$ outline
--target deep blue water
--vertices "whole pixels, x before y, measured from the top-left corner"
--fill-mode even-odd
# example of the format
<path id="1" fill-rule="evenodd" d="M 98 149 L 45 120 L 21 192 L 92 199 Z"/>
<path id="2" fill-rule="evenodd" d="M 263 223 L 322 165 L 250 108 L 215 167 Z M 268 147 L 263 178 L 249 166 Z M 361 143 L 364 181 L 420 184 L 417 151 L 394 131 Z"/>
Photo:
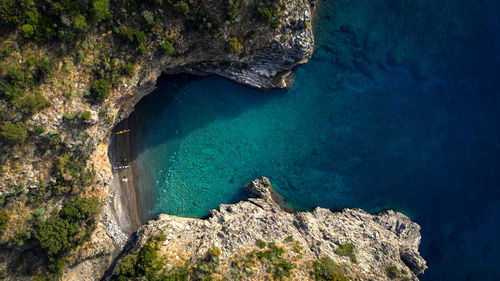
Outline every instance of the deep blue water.
<path id="1" fill-rule="evenodd" d="M 159 81 L 158 90 L 145 98 L 136 107 L 138 157 L 140 180 L 146 214 L 149 218 L 161 212 L 184 216 L 202 217 L 222 203 L 232 203 L 244 198 L 243 184 L 262 175 L 269 177 L 274 187 L 298 209 L 306 210 L 318 205 L 329 208 L 358 207 L 374 212 L 390 207 L 404 212 L 422 226 L 421 252 L 430 267 L 420 280 L 500 280 L 500 178 L 500 2 L 493 0 L 476 1 L 456 0 L 435 1 L 431 0 L 328 0 L 321 3 L 316 28 L 317 50 L 308 64 L 296 68 L 296 82 L 290 90 L 256 91 L 217 77 L 198 78 L 185 75 L 164 77 Z"/>

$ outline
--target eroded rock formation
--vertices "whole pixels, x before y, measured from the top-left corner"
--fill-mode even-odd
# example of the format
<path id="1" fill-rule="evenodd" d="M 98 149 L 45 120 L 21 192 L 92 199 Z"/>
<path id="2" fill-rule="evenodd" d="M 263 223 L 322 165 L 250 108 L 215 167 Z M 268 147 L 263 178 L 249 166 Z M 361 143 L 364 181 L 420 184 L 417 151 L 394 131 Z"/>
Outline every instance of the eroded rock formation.
<path id="1" fill-rule="evenodd" d="M 256 197 L 233 204 L 221 205 L 219 210 L 211 210 L 209 219 L 184 218 L 167 215 L 160 215 L 157 220 L 151 221 L 139 230 L 135 251 L 155 236 L 166 235 L 166 239 L 160 248 L 160 255 L 168 257 L 169 266 L 195 261 L 202 258 L 211 247 L 215 246 L 221 248 L 221 259 L 220 274 L 224 276 L 231 273 L 231 262 L 250 251 L 259 249 L 256 243 L 259 239 L 268 243 L 273 242 L 287 250 L 285 255 L 294 265 L 291 280 L 310 280 L 311 262 L 325 256 L 329 257 L 335 262 L 348 269 L 346 275 L 352 280 L 390 280 L 387 270 L 394 266 L 406 280 L 417 280 L 416 275 L 423 273 L 426 267 L 426 263 L 417 250 L 420 243 L 420 226 L 401 213 L 388 211 L 373 215 L 359 209 L 345 209 L 336 213 L 320 207 L 311 212 L 285 212 L 271 195 L 272 188 L 268 179 L 264 177 L 251 182 L 247 187 Z M 265 269 L 256 265 L 255 274 L 248 278 L 254 280 L 264 280 L 268 273 Z M 353 245 L 352 257 L 340 255 L 338 249 L 340 245 Z"/>

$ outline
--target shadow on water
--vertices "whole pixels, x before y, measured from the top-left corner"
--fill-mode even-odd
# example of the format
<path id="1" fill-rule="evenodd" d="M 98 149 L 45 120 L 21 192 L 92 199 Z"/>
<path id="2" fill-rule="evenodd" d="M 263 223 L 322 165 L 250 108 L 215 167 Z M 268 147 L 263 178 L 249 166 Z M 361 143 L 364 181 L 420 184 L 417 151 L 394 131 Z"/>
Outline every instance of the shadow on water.
<path id="1" fill-rule="evenodd" d="M 201 77 L 188 74 L 162 75 L 158 80 L 157 89 L 152 93 L 141 100 L 135 107 L 134 113 L 139 132 L 144 134 L 148 133 L 140 128 L 147 127 L 148 131 L 152 128 L 162 132 L 144 145 L 139 145 L 139 153 L 145 150 L 153 148 L 166 142 L 172 137 L 181 138 L 194 130 L 201 128 L 217 119 L 231 119 L 253 108 L 258 107 L 273 99 L 278 98 L 287 92 L 283 90 L 277 89 L 266 91 L 259 91 L 227 80 L 218 76 Z M 195 111 L 193 115 L 181 115 L 181 112 L 176 111 L 177 107 L 188 105 L 201 97 L 192 95 L 198 90 L 204 90 L 204 95 L 201 102 L 216 99 L 224 100 L 224 105 L 212 110 L 207 102 L 208 114 L 199 114 Z M 165 115 L 168 110 L 168 120 L 165 120 Z M 184 118 L 190 121 L 183 123 Z M 183 122 L 182 130 L 178 130 Z M 158 127 L 150 125 L 156 123 Z"/>

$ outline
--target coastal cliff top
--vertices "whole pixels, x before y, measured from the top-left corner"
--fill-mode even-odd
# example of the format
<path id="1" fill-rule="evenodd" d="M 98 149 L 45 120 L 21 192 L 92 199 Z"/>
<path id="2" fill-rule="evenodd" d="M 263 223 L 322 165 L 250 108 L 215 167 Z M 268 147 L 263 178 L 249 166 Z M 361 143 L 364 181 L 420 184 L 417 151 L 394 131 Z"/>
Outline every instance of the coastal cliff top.
<path id="1" fill-rule="evenodd" d="M 200 219 L 177 217 L 163 214 L 140 229 L 137 235 L 137 242 L 127 256 L 123 257 L 115 270 L 116 274 L 130 277 L 130 269 L 135 266 L 131 261 L 144 254 L 146 248 L 153 252 L 164 264 L 154 272 L 159 276 L 175 276 L 181 272 L 194 279 L 201 276 L 209 276 L 214 279 L 243 280 L 257 280 L 287 278 L 291 280 L 390 280 L 397 277 L 403 280 L 417 280 L 416 276 L 425 270 L 426 264 L 418 252 L 420 241 L 420 227 L 403 214 L 392 211 L 387 211 L 374 215 L 369 214 L 359 209 L 347 209 L 337 212 L 318 207 L 311 212 L 286 212 L 277 203 L 269 180 L 264 177 L 251 182 L 246 187 L 257 196 L 234 204 L 223 205 L 217 210 L 212 210 L 208 219 Z M 325 276 L 334 276 L 340 279 L 329 279 Z"/>

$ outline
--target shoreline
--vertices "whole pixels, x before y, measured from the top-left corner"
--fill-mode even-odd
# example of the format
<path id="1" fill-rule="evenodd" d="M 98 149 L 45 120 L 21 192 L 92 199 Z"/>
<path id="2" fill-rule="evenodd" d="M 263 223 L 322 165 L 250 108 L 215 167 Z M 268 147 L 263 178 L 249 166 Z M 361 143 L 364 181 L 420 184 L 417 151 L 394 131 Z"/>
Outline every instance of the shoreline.
<path id="1" fill-rule="evenodd" d="M 113 169 L 112 171 L 113 177 L 111 188 L 114 194 L 112 201 L 112 210 L 118 224 L 122 231 L 128 236 L 135 232 L 143 223 L 143 212 L 141 202 L 139 202 L 138 177 L 136 169 L 135 127 L 135 120 L 132 113 L 128 118 L 124 119 L 113 128 L 110 138 L 109 157 L 110 162 Z M 115 170 L 115 166 L 130 166 L 127 169 Z M 127 129 L 131 132 L 117 135 L 115 133 Z M 129 180 L 125 182 L 123 180 L 125 176 Z"/>

